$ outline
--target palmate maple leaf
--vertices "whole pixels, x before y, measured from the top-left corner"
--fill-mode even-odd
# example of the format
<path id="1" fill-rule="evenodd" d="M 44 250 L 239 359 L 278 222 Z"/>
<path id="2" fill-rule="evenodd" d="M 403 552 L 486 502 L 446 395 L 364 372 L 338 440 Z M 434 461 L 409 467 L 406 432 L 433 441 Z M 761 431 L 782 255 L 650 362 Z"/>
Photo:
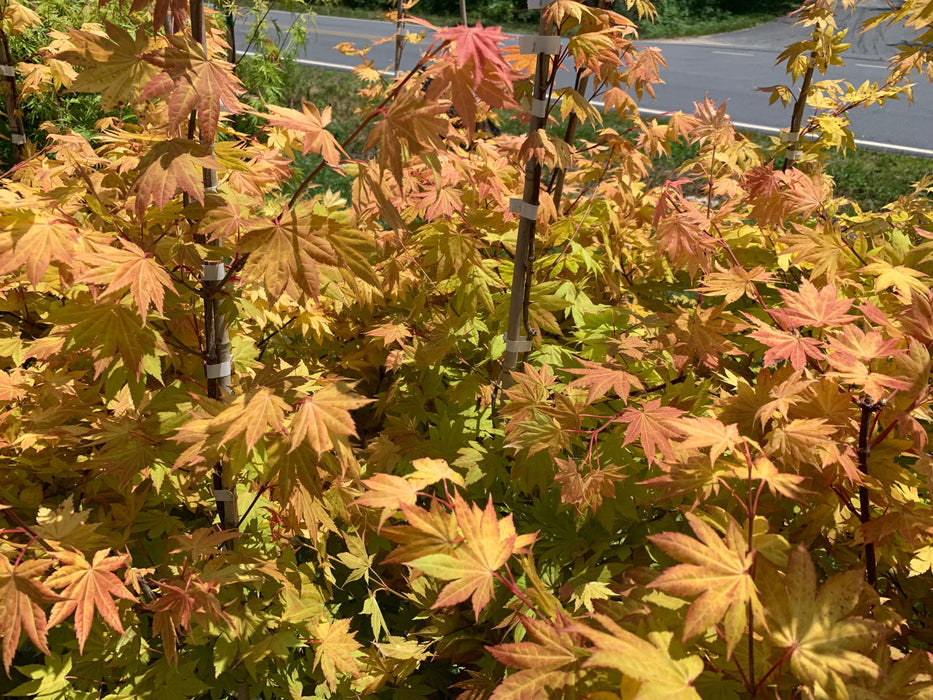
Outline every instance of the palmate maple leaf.
<path id="1" fill-rule="evenodd" d="M 364 151 L 378 146 L 379 162 L 382 168 L 390 170 L 397 183 L 403 181 L 403 164 L 407 157 L 430 151 L 445 151 L 443 139 L 449 128 L 445 105 L 435 100 L 428 102 L 420 90 L 411 89 L 402 91 L 384 110 L 382 119 L 376 122 L 367 139 Z"/>
<path id="2" fill-rule="evenodd" d="M 0 274 L 5 274 L 24 266 L 27 278 L 31 284 L 38 285 L 51 264 L 56 263 L 68 265 L 74 261 L 74 253 L 80 232 L 74 226 L 55 215 L 49 202 L 49 211 L 7 210 L 0 217 Z"/>
<path id="3" fill-rule="evenodd" d="M 768 283 L 773 282 L 773 275 L 758 265 L 749 271 L 737 265 L 727 269 L 716 264 L 716 272 L 712 272 L 705 276 L 702 286 L 691 291 L 703 292 L 707 296 L 725 296 L 724 304 L 729 304 L 738 300 L 744 296 L 754 298 L 756 289 L 755 282 Z"/>
<path id="4" fill-rule="evenodd" d="M 328 164 L 335 165 L 339 162 L 344 151 L 335 137 L 326 128 L 331 121 L 331 107 L 327 105 L 322 112 L 312 103 L 304 102 L 301 111 L 270 104 L 265 106 L 269 113 L 253 112 L 258 116 L 266 120 L 271 125 L 300 132 L 303 136 L 302 156 L 311 153 L 321 155 Z"/>
<path id="5" fill-rule="evenodd" d="M 225 430 L 220 441 L 224 443 L 242 436 L 247 450 L 251 450 L 267 431 L 280 431 L 284 429 L 285 414 L 289 407 L 285 401 L 266 387 L 262 387 L 252 392 L 240 395 L 211 422 L 211 430 Z"/>
<path id="6" fill-rule="evenodd" d="M 218 582 L 205 582 L 195 573 L 189 571 L 183 579 L 159 582 L 159 598 L 147 606 L 153 613 L 152 631 L 161 637 L 166 657 L 172 664 L 177 663 L 177 633 L 190 630 L 192 618 L 203 618 L 202 622 L 207 626 L 209 621 L 216 623 L 230 618 L 223 610 L 221 604 L 216 595 L 220 587 Z"/>
<path id="7" fill-rule="evenodd" d="M 433 577 L 450 582 L 440 592 L 433 608 L 450 606 L 471 598 L 476 619 L 493 595 L 495 579 L 499 569 L 505 564 L 515 551 L 529 545 L 534 539 L 533 535 L 517 536 L 511 515 L 500 520 L 497 516 L 490 497 L 485 510 L 467 502 L 457 493 L 453 499 L 453 511 L 463 538 L 462 544 L 452 553 L 429 554 L 413 560 L 408 564 Z"/>
<path id="8" fill-rule="evenodd" d="M 52 560 L 24 560 L 13 566 L 4 556 L 0 556 L 0 637 L 2 637 L 2 658 L 5 671 L 9 673 L 20 638 L 23 632 L 38 649 L 47 655 L 51 653 L 47 645 L 47 633 L 49 626 L 41 604 L 63 600 L 39 578 L 52 564 Z"/>
<path id="9" fill-rule="evenodd" d="M 673 407 L 666 407 L 661 405 L 660 399 L 654 399 L 639 407 L 627 407 L 616 421 L 628 424 L 623 445 L 632 444 L 636 439 L 641 442 L 649 466 L 656 461 L 656 453 L 660 452 L 665 459 L 674 459 L 674 449 L 670 439 L 682 436 L 683 432 L 678 424 L 678 419 L 685 413 L 681 410 Z"/>
<path id="10" fill-rule="evenodd" d="M 137 216 L 142 219 L 148 206 L 151 202 L 162 208 L 181 190 L 199 202 L 204 204 L 203 168 L 219 168 L 208 147 L 187 139 L 176 138 L 155 143 L 139 162 L 137 169 L 139 174 L 134 185 L 136 192 L 136 201 L 135 208 Z"/>
<path id="11" fill-rule="evenodd" d="M 137 600 L 113 572 L 127 566 L 129 555 L 109 556 L 110 549 L 99 550 L 89 563 L 82 553 L 63 551 L 54 554 L 63 565 L 46 579 L 46 584 L 53 588 L 63 588 L 62 595 L 66 600 L 56 603 L 50 614 L 49 625 L 54 626 L 74 613 L 74 628 L 81 653 L 90 632 L 95 615 L 99 615 L 107 625 L 122 634 L 124 630 L 114 598 L 133 601 Z"/>
<path id="12" fill-rule="evenodd" d="M 225 61 L 206 55 L 202 46 L 183 35 L 177 34 L 168 38 L 170 46 L 150 55 L 151 62 L 165 71 L 153 77 L 144 89 L 140 98 L 167 97 L 169 119 L 168 126 L 169 131 L 174 131 L 185 121 L 193 110 L 197 110 L 202 142 L 209 143 L 214 141 L 220 117 L 222 111 L 237 113 L 246 109 L 237 96 L 242 90 L 242 85 L 233 72 L 233 66 Z"/>
<path id="13" fill-rule="evenodd" d="M 687 513 L 685 517 L 696 535 L 697 540 L 679 533 L 668 532 L 650 536 L 651 541 L 677 560 L 685 562 L 665 571 L 649 585 L 676 596 L 697 597 L 687 612 L 683 633 L 685 640 L 701 634 L 722 621 L 727 650 L 730 655 L 741 638 L 746 626 L 746 605 L 751 603 L 756 612 L 761 612 L 757 592 L 751 573 L 754 555 L 748 551 L 746 539 L 739 526 L 730 515 L 724 539 L 720 538 L 714 529 L 695 515 Z"/>
<path id="14" fill-rule="evenodd" d="M 591 618 L 607 631 L 582 623 L 573 624 L 567 629 L 590 640 L 594 645 L 589 657 L 584 663 L 584 667 L 598 667 L 615 669 L 640 684 L 634 692 L 625 696 L 634 700 L 702 700 L 700 695 L 693 686 L 694 681 L 704 669 L 703 660 L 697 656 L 690 656 L 680 659 L 671 658 L 669 647 L 672 633 L 651 633 L 649 642 L 624 629 L 606 615 L 596 614 Z"/>
<path id="15" fill-rule="evenodd" d="M 582 637 L 578 634 L 569 633 L 566 622 L 531 619 L 523 615 L 517 615 L 527 633 L 527 638 L 523 641 L 487 647 L 491 655 L 501 663 L 520 670 L 507 676 L 497 687 L 489 700 L 535 700 L 574 683 L 583 656 L 580 652 Z"/>
<path id="16" fill-rule="evenodd" d="M 163 310 L 165 290 L 175 292 L 175 288 L 165 268 L 154 258 L 130 241 L 121 239 L 122 249 L 90 243 L 88 245 L 93 251 L 80 256 L 80 261 L 87 266 L 87 270 L 76 281 L 87 283 L 108 285 L 105 291 L 105 296 L 118 295 L 128 288 L 132 295 L 143 324 L 146 323 L 148 309 L 151 305 L 161 314 Z"/>
<path id="17" fill-rule="evenodd" d="M 147 84 L 159 74 L 159 68 L 149 62 L 148 55 L 160 45 L 159 41 L 148 36 L 143 28 L 138 28 L 134 39 L 123 27 L 106 22 L 107 37 L 91 32 L 74 29 L 70 31 L 69 40 L 73 48 L 57 54 L 58 58 L 84 68 L 69 89 L 79 92 L 100 93 L 103 110 L 112 110 L 121 105 L 133 104 Z"/>
<path id="18" fill-rule="evenodd" d="M 315 220 L 304 206 L 300 205 L 293 209 L 288 209 L 275 219 L 261 224 L 241 238 L 240 253 L 249 253 L 249 258 L 242 271 L 241 278 L 245 281 L 262 281 L 269 295 L 275 298 L 287 293 L 297 300 L 306 295 L 316 298 L 320 290 L 320 265 L 334 266 L 338 263 L 337 254 L 330 240 L 322 235 L 321 229 L 313 225 Z"/>
<path id="19" fill-rule="evenodd" d="M 610 362 L 607 357 L 607 362 L 600 363 L 579 359 L 584 368 L 570 368 L 565 371 L 581 376 L 570 383 L 570 387 L 580 386 L 588 389 L 587 403 L 590 404 L 606 395 L 610 390 L 623 400 L 627 400 L 633 387 L 639 390 L 644 388 L 639 378 L 628 372 L 619 364 Z"/>
<path id="20" fill-rule="evenodd" d="M 851 616 L 865 586 L 862 571 L 854 570 L 838 574 L 817 588 L 816 571 L 809 554 L 802 545 L 790 553 L 786 572 L 783 577 L 763 558 L 756 575 L 767 620 L 768 639 L 775 648 L 786 650 L 792 672 L 801 682 L 813 684 L 820 689 L 822 697 L 847 698 L 844 679 L 853 677 L 878 678 L 878 667 L 871 659 L 860 652 L 867 651 L 883 633 L 883 626 L 875 621 Z"/>
<path id="21" fill-rule="evenodd" d="M 334 448 L 335 444 L 346 441 L 347 437 L 356 436 L 356 427 L 349 412 L 371 403 L 372 399 L 366 399 L 350 391 L 339 383 L 330 383 L 319 388 L 303 401 L 292 417 L 289 426 L 291 446 L 290 451 L 294 451 L 302 442 L 306 443 L 319 455 Z"/>
<path id="22" fill-rule="evenodd" d="M 472 135 L 476 127 L 477 104 L 484 104 L 497 109 L 515 106 L 513 95 L 514 71 L 504 57 L 499 47 L 507 38 L 498 27 L 484 28 L 478 22 L 475 27 L 461 26 L 436 29 L 436 37 L 447 44 L 449 55 L 441 57 L 424 73 L 429 80 L 427 96 L 430 101 L 435 101 L 449 88 L 451 101 L 464 129 L 468 135 Z"/>
<path id="23" fill-rule="evenodd" d="M 354 633 L 349 631 L 350 619 L 337 619 L 339 620 L 321 622 L 315 628 L 315 641 L 314 668 L 320 667 L 332 693 L 336 688 L 338 672 L 347 673 L 354 675 L 359 675 L 359 665 L 353 655 L 362 646 L 355 640 Z"/>
<path id="24" fill-rule="evenodd" d="M 773 310 L 773 314 L 788 326 L 793 328 L 806 326 L 822 328 L 843 326 L 857 319 L 846 313 L 852 305 L 852 299 L 837 299 L 838 294 L 835 285 L 829 284 L 818 290 L 811 281 L 805 280 L 798 292 L 782 289 L 780 293 L 786 309 Z"/>
<path id="25" fill-rule="evenodd" d="M 765 366 L 773 366 L 784 360 L 788 360 L 795 370 L 801 370 L 806 366 L 808 358 L 819 361 L 825 358 L 821 350 L 823 343 L 816 339 L 802 336 L 796 331 L 788 331 L 768 326 L 763 326 L 749 335 L 754 339 L 768 347 L 763 358 Z"/>

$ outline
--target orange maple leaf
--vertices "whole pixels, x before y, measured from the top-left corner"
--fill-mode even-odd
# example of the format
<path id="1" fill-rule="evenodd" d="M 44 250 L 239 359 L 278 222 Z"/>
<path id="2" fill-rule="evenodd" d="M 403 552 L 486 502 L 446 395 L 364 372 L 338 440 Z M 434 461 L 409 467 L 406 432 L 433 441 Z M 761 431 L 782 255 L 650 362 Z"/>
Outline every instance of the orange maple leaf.
<path id="1" fill-rule="evenodd" d="M 823 359 L 823 354 L 820 350 L 822 343 L 816 339 L 801 336 L 795 331 L 789 331 L 765 326 L 753 332 L 749 336 L 768 347 L 763 358 L 765 366 L 775 365 L 782 360 L 789 360 L 795 370 L 802 370 L 806 365 L 808 357 L 818 361 Z"/>
<path id="2" fill-rule="evenodd" d="M 301 111 L 270 104 L 266 107 L 270 113 L 253 112 L 268 121 L 271 125 L 301 132 L 303 136 L 302 156 L 311 153 L 321 155 L 328 164 L 334 165 L 339 163 L 343 150 L 336 138 L 326 128 L 331 121 L 331 107 L 327 105 L 322 112 L 312 103 L 304 102 Z"/>
<path id="3" fill-rule="evenodd" d="M 588 389 L 587 403 L 591 404 L 596 400 L 605 396 L 611 389 L 620 399 L 627 400 L 633 387 L 640 390 L 644 388 L 638 377 L 624 370 L 621 365 L 611 362 L 607 358 L 606 362 L 600 363 L 579 359 L 584 368 L 572 368 L 565 370 L 571 373 L 581 375 L 578 379 L 573 380 L 569 386 L 573 387 L 580 386 Z"/>
<path id="4" fill-rule="evenodd" d="M 772 311 L 776 317 L 791 327 L 833 327 L 842 326 L 855 320 L 857 318 L 846 313 L 853 303 L 851 299 L 837 299 L 837 289 L 832 283 L 818 290 L 810 281 L 806 279 L 798 292 L 782 289 L 780 293 L 786 308 Z"/>
<path id="5" fill-rule="evenodd" d="M 291 420 L 290 429 L 291 453 L 304 441 L 319 455 L 334 449 L 335 443 L 344 442 L 347 437 L 356 435 L 355 424 L 349 412 L 364 406 L 373 400 L 360 397 L 338 384 L 328 384 L 318 389 L 301 403 Z"/>
<path id="6" fill-rule="evenodd" d="M 80 258 L 88 267 L 87 271 L 79 277 L 78 281 L 96 284 L 108 284 L 105 295 L 118 295 L 128 288 L 132 295 L 143 324 L 146 323 L 148 309 L 151 304 L 161 315 L 163 308 L 166 289 L 175 292 L 175 288 L 166 270 L 157 260 L 133 243 L 121 239 L 122 250 L 114 247 L 89 244 L 95 252 L 86 254 Z"/>
<path id="7" fill-rule="evenodd" d="M 243 89 L 230 63 L 206 55 L 201 45 L 178 33 L 168 38 L 171 45 L 165 49 L 150 55 L 150 60 L 165 71 L 152 79 L 143 91 L 141 99 L 163 96 L 167 96 L 169 118 L 168 129 L 173 132 L 185 121 L 193 110 L 197 110 L 202 142 L 210 143 L 214 141 L 220 117 L 222 111 L 237 113 L 246 109 L 237 96 Z"/>
<path id="8" fill-rule="evenodd" d="M 25 632 L 30 641 L 45 654 L 51 654 L 47 645 L 47 631 L 50 626 L 47 622 L 45 614 L 40 604 L 62 600 L 49 587 L 38 578 L 53 563 L 49 560 L 25 560 L 14 566 L 4 557 L 0 557 L 0 635 L 3 639 L 2 654 L 4 667 L 8 675 L 22 632 Z"/>
<path id="9" fill-rule="evenodd" d="M 656 452 L 660 451 L 664 459 L 674 459 L 674 449 L 670 439 L 682 436 L 683 432 L 677 421 L 684 413 L 681 409 L 661 406 L 660 399 L 655 399 L 639 407 L 627 407 L 616 421 L 628 424 L 623 445 L 631 444 L 636 440 L 640 440 L 649 465 L 656 461 Z"/>
<path id="10" fill-rule="evenodd" d="M 649 585 L 674 595 L 691 597 L 698 596 L 687 612 L 683 634 L 685 640 L 703 633 L 710 627 L 723 621 L 727 654 L 731 654 L 742 635 L 746 625 L 746 606 L 749 602 L 761 613 L 754 581 L 750 573 L 755 554 L 748 552 L 746 539 L 739 526 L 730 516 L 724 540 L 719 537 L 713 528 L 691 513 L 685 515 L 697 539 L 678 533 L 668 532 L 650 536 L 651 540 L 667 553 L 683 563 L 666 570 Z"/>
<path id="11" fill-rule="evenodd" d="M 492 597 L 498 569 L 504 565 L 516 550 L 530 543 L 534 536 L 517 537 L 511 515 L 500 520 L 497 516 L 491 498 L 483 510 L 472 504 L 467 504 L 458 493 L 453 500 L 453 508 L 457 524 L 463 536 L 463 542 L 452 554 L 444 553 L 431 554 L 417 558 L 409 564 L 429 575 L 450 582 L 441 590 L 433 607 L 437 608 L 454 605 L 471 598 L 476 619 Z"/>
<path id="12" fill-rule="evenodd" d="M 81 654 L 90 631 L 95 615 L 99 615 L 107 625 L 120 633 L 124 632 L 114 598 L 133 601 L 137 600 L 113 572 L 126 566 L 129 555 L 109 556 L 110 549 L 99 550 L 89 563 L 82 553 L 64 551 L 56 552 L 54 556 L 64 565 L 48 577 L 46 584 L 53 588 L 64 588 L 62 595 L 66 600 L 56 603 L 51 612 L 48 626 L 54 626 L 74 613 L 74 627 Z"/>
<path id="13" fill-rule="evenodd" d="M 181 190 L 203 204 L 204 200 L 203 169 L 220 167 L 211 155 L 208 147 L 191 140 L 177 138 L 155 143 L 140 161 L 137 170 L 139 174 L 134 186 L 136 190 L 136 213 L 141 220 L 150 202 L 154 202 L 161 209 Z"/>

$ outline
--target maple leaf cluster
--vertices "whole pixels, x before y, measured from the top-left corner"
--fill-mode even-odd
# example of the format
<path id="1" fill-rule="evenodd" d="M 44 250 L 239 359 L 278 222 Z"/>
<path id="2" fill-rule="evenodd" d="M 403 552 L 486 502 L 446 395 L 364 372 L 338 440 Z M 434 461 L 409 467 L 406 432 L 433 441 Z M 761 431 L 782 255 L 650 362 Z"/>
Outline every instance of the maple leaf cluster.
<path id="1" fill-rule="evenodd" d="M 217 25 L 194 37 L 185 2 L 137 2 L 156 22 L 108 22 L 48 32 L 49 46 L 22 60 L 18 75 L 29 95 L 59 99 L 65 90 L 98 95 L 104 115 L 92 136 L 53 128 L 0 182 L 0 687 L 19 697 L 383 697 L 692 699 L 709 697 L 924 698 L 930 695 L 929 631 L 933 621 L 933 461 L 930 457 L 933 252 L 927 182 L 879 212 L 866 212 L 836 194 L 821 162 L 826 151 L 847 143 L 846 110 L 905 93 L 897 77 L 921 55 L 906 49 L 891 81 L 858 89 L 818 80 L 809 91 L 773 90 L 817 110 L 791 163 L 787 138 L 761 148 L 736 131 L 724 106 L 708 99 L 666 121 L 643 117 L 636 107 L 665 67 L 659 50 L 638 46 L 633 22 L 607 9 L 561 0 L 544 9 L 545 27 L 565 36 L 555 60 L 579 76 L 573 88 L 547 92 L 544 124 L 523 138 L 477 128 L 484 118 L 526 121 L 537 60 L 509 48 L 501 30 L 479 26 L 440 29 L 412 73 L 368 85 L 359 129 L 341 143 L 330 129 L 353 118 L 320 103 L 249 109 Z M 501 371 L 519 218 L 509 208 L 536 167 L 542 171 L 524 320 L 532 348 L 516 371 Z M 814 35 L 782 55 L 793 81 L 837 65 L 845 48 L 826 3 L 810 3 L 798 18 Z M 694 152 L 673 181 L 651 185 L 653 163 L 680 144 Z M 10 0 L 0 32 L 17 36 L 44 19 Z M 219 391 L 213 347 L 218 335 L 229 339 L 232 377 Z M 325 166 L 346 179 L 347 197 L 316 183 Z M 894 15 L 918 24 L 927 5 L 907 1 Z M 372 62 L 360 51 L 362 77 L 375 78 Z M 581 122 L 594 127 L 588 139 L 574 136 Z M 310 160 L 303 183 L 291 175 Z"/>

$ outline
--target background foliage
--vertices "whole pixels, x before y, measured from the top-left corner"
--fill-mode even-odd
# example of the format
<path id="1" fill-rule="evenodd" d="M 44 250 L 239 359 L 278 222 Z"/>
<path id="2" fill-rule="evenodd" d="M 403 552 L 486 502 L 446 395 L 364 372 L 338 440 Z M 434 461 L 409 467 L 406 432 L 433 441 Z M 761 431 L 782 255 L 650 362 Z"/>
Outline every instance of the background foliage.
<path id="1" fill-rule="evenodd" d="M 881 84 L 857 86 L 814 78 L 845 54 L 828 2 L 810 2 L 799 16 L 813 34 L 783 54 L 790 85 L 774 95 L 816 110 L 787 136 L 762 144 L 735 131 L 723 107 L 709 100 L 665 123 L 641 117 L 633 98 L 651 90 L 664 66 L 658 50 L 635 48 L 633 23 L 621 14 L 560 0 L 546 8 L 547 25 L 572 38 L 560 55 L 579 75 L 575 89 L 549 90 L 547 128 L 524 135 L 487 133 L 485 118 L 496 109 L 523 118 L 536 60 L 506 48 L 497 29 L 441 29 L 414 73 L 389 81 L 361 55 L 358 128 L 335 137 L 327 105 L 262 103 L 232 72 L 219 23 L 207 32 L 206 52 L 186 21 L 187 5 L 140 5 L 141 16 L 50 33 L 48 47 L 19 56 L 20 86 L 34 74 L 36 106 L 91 95 L 106 114 L 82 132 L 57 123 L 36 132 L 0 189 L 0 393 L 0 630 L 4 693 L 41 698 L 399 697 L 524 698 L 930 698 L 931 532 L 930 390 L 933 307 L 929 182 L 874 211 L 839 195 L 823 166 L 829 154 L 852 145 L 847 110 L 907 96 L 907 75 L 928 65 L 926 43 L 904 49 Z M 533 346 L 517 372 L 500 372 L 518 223 L 509 203 L 535 168 L 542 168 L 526 319 Z M 208 399 L 208 306 L 225 319 L 235 362 L 230 392 Z M 5 0 L 3 36 L 33 40 L 41 16 Z M 908 0 L 890 18 L 926 26 L 930 2 Z M 672 176 L 651 180 L 653 164 L 676 149 L 688 155 Z M 316 178 L 329 168 L 351 183 L 347 197 Z M 220 527 L 229 490 L 238 501 L 236 528 Z M 202 265 L 223 261 L 224 277 L 202 285 Z M 611 126 L 588 102 L 595 96 L 615 115 Z M 165 9 L 176 13 L 176 31 L 165 34 Z"/>

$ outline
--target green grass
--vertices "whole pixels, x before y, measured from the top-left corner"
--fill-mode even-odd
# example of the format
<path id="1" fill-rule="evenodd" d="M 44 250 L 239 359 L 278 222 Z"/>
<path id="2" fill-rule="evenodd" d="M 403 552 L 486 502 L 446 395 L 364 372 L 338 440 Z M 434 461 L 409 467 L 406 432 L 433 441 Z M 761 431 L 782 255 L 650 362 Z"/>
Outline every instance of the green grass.
<path id="1" fill-rule="evenodd" d="M 832 155 L 827 162 L 826 171 L 836 182 L 836 196 L 849 198 L 859 204 L 863 210 L 876 210 L 913 190 L 913 185 L 933 170 L 933 161 L 923 158 L 866 150 L 859 150 Z M 286 105 L 300 109 L 301 100 L 307 100 L 321 107 L 331 104 L 333 111 L 332 131 L 341 140 L 345 139 L 359 123 L 368 104 L 358 95 L 363 83 L 353 74 L 303 66 L 292 66 L 287 77 Z M 680 167 L 696 155 L 696 148 L 677 144 L 669 157 L 656 159 L 648 183 L 656 185 L 676 177 Z M 349 181 L 341 175 L 326 167 L 317 181 L 320 185 L 349 195 Z M 307 158 L 297 164 L 296 183 L 318 163 L 317 159 Z M 502 123 L 503 131 L 516 134 L 521 133 L 524 128 L 517 119 L 504 119 Z M 352 156 L 361 158 L 365 137 L 356 140 L 349 149 Z M 768 146 L 770 137 L 761 134 L 745 134 L 761 146 Z M 605 125 L 618 129 L 626 128 L 618 117 L 608 116 Z M 592 127 L 585 126 L 578 131 L 579 138 L 591 139 L 596 135 Z"/>

